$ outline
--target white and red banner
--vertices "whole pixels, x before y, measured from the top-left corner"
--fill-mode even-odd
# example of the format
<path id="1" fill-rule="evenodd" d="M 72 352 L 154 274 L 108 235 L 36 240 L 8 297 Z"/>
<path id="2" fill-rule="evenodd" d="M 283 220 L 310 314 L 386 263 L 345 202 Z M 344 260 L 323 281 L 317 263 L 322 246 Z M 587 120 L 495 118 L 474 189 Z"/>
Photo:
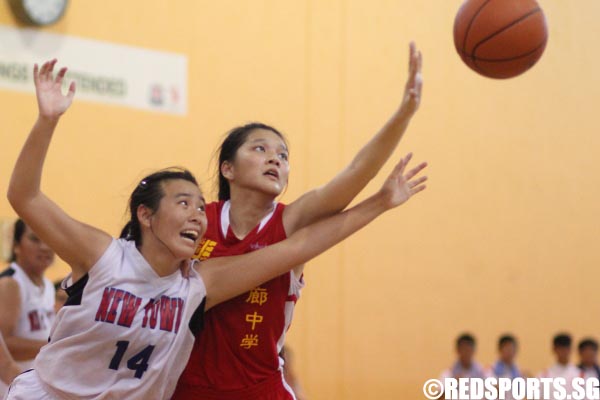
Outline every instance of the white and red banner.
<path id="1" fill-rule="evenodd" d="M 32 73 L 33 65 L 54 58 L 58 59 L 57 67 L 67 66 L 69 70 L 65 81 L 76 80 L 78 100 L 104 103 L 158 112 L 183 115 L 187 114 L 187 55 L 177 54 L 46 32 L 40 30 L 15 28 L 0 25 L 0 90 L 10 90 L 34 92 Z"/>

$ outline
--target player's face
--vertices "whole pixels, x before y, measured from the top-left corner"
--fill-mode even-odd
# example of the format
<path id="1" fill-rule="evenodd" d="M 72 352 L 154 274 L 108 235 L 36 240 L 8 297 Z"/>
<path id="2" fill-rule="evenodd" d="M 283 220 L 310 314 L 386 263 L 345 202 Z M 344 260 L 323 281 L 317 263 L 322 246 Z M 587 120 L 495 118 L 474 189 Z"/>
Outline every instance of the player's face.
<path id="1" fill-rule="evenodd" d="M 159 238 L 162 243 L 167 245 L 169 251 L 178 258 L 187 259 L 192 257 L 207 227 L 207 219 L 205 213 L 205 201 L 199 188 L 194 184 L 185 180 L 178 179 L 164 182 L 162 187 L 164 195 L 161 200 L 159 208 L 151 217 L 151 224 L 152 232 Z"/>
<path id="2" fill-rule="evenodd" d="M 229 181 L 231 186 L 259 191 L 274 197 L 280 195 L 287 183 L 289 174 L 288 151 L 285 143 L 280 136 L 269 130 L 257 129 L 248 135 L 247 140 L 237 151 L 235 159 L 228 169 L 229 175 L 225 174 Z"/>
<path id="3" fill-rule="evenodd" d="M 17 263 L 25 270 L 35 274 L 42 274 L 52 263 L 54 259 L 54 253 L 27 225 L 19 243 L 15 244 L 14 249 Z"/>

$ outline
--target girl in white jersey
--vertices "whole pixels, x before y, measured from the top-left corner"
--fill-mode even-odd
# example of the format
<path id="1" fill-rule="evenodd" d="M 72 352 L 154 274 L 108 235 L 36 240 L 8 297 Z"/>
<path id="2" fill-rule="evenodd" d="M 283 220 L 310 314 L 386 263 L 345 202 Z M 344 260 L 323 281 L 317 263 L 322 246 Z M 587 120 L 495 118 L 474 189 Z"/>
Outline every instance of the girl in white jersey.
<path id="1" fill-rule="evenodd" d="M 22 371 L 31 368 L 34 359 L 41 347 L 47 343 L 51 326 L 54 320 L 55 291 L 54 286 L 43 274 L 52 263 L 54 258 L 54 253 L 20 218 L 14 224 L 12 252 L 9 265 L 5 270 L 0 272 L 0 331 L 4 336 L 8 349 Z M 6 392 L 7 386 L 0 382 L 0 396 L 3 397 Z"/>
<path id="2" fill-rule="evenodd" d="M 0 381 L 5 384 L 9 384 L 21 371 L 20 367 L 16 363 L 11 356 L 5 344 L 2 334 L 0 334 Z"/>
<path id="3" fill-rule="evenodd" d="M 43 348 L 36 359 L 33 370 L 20 375 L 14 380 L 6 399 L 56 399 L 168 399 L 189 355 L 195 332 L 201 328 L 203 311 L 309 260 L 367 224 L 383 212 L 397 206 L 425 188 L 421 179 L 409 180 L 404 175 L 405 159 L 400 161 L 378 193 L 351 209 L 298 231 L 288 239 L 265 249 L 236 257 L 224 257 L 207 261 L 210 267 L 200 266 L 189 261 L 206 229 L 203 196 L 193 176 L 186 170 L 162 170 L 143 179 L 132 194 L 130 202 L 131 219 L 128 239 L 115 240 L 104 232 L 73 219 L 41 192 L 40 185 L 45 156 L 59 118 L 71 104 L 76 89 L 72 82 L 65 97 L 60 91 L 66 68 L 62 68 L 53 79 L 54 60 L 33 69 L 38 103 L 39 115 L 15 165 L 8 191 L 9 201 L 18 214 L 72 269 L 68 290 L 69 300 L 59 312 L 52 330 L 49 344 Z"/>

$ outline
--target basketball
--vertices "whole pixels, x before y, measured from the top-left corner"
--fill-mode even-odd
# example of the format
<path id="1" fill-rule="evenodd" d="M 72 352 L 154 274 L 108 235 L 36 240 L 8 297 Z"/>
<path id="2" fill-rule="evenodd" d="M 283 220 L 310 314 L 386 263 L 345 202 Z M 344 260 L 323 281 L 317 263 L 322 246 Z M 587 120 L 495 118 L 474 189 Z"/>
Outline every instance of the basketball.
<path id="1" fill-rule="evenodd" d="M 546 46 L 548 36 L 546 21 L 543 11 L 536 0 L 466 0 L 459 9 L 454 22 L 454 41 L 455 47 L 463 62 L 473 70 L 482 75 L 491 78 L 502 79 L 514 77 L 523 73 L 532 67 L 541 57 Z"/>

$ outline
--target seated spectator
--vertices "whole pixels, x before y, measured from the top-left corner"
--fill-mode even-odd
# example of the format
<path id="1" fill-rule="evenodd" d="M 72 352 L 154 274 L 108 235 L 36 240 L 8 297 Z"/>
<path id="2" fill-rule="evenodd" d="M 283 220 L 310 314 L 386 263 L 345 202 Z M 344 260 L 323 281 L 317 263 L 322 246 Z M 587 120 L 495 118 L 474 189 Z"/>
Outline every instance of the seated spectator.
<path id="1" fill-rule="evenodd" d="M 476 342 L 474 337 L 467 333 L 463 333 L 456 340 L 456 345 L 457 359 L 453 366 L 442 373 L 441 379 L 442 381 L 446 378 L 485 378 L 487 375 L 481 365 L 474 360 L 474 358 L 476 347 Z"/>

